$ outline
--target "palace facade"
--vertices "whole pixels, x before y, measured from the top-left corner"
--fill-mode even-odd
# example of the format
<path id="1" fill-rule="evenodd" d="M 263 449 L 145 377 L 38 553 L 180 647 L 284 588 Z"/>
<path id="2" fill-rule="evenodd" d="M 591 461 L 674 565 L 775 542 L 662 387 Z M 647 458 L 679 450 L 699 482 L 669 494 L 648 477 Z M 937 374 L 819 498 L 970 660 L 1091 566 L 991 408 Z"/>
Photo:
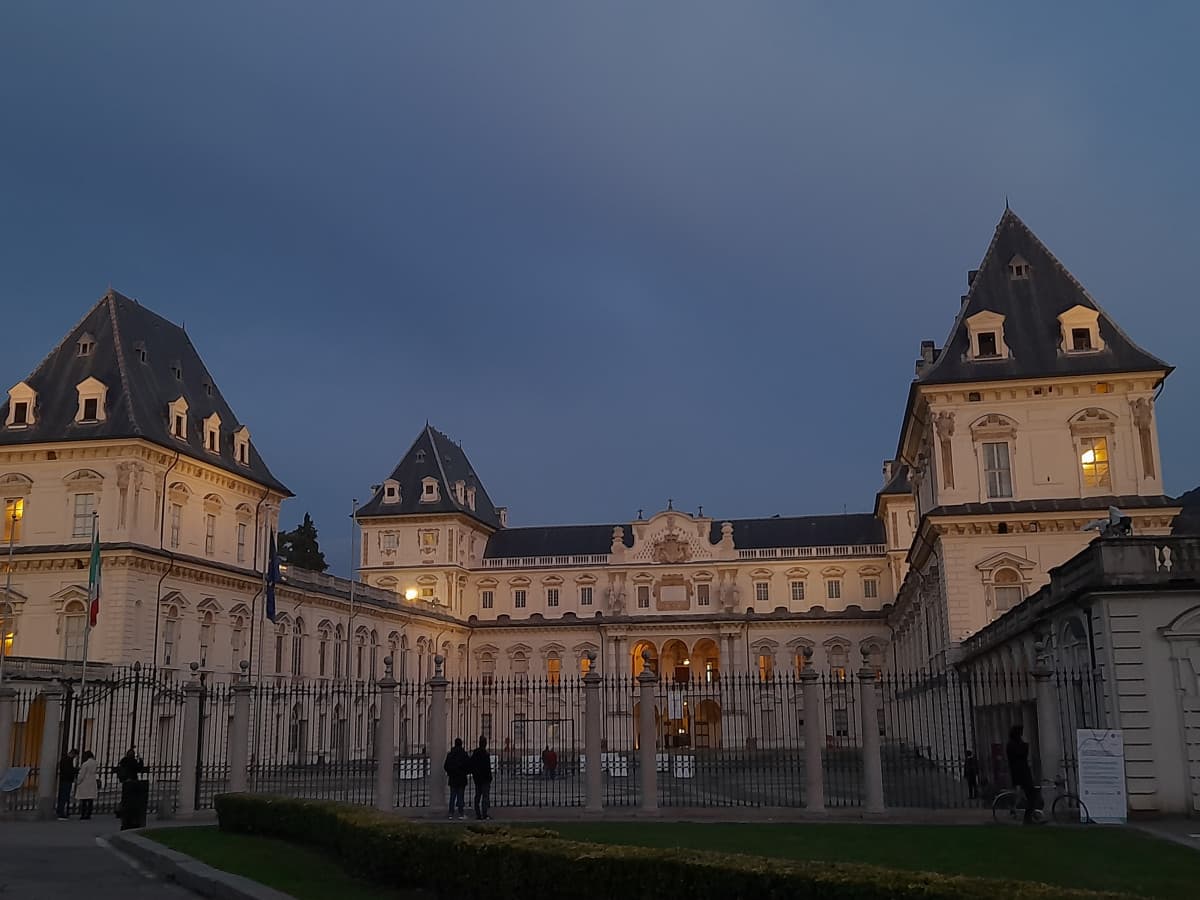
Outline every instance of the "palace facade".
<path id="1" fill-rule="evenodd" d="M 0 479 L 8 587 L 0 602 L 9 677 L 73 666 L 83 655 L 92 514 L 100 524 L 103 565 L 102 613 L 89 639 L 89 660 L 100 665 L 149 664 L 170 671 L 191 665 L 226 678 L 248 661 L 266 677 L 375 678 L 390 654 L 402 680 L 427 679 L 440 653 L 451 677 L 492 678 L 523 674 L 555 680 L 586 670 L 592 652 L 604 673 L 638 674 L 647 656 L 660 675 L 715 680 L 725 671 L 764 678 L 809 664 L 835 673 L 861 667 L 936 668 L 953 663 L 960 644 L 1039 587 L 1095 535 L 1080 529 L 1115 505 L 1131 517 L 1135 533 L 1167 533 L 1180 507 L 1164 494 L 1154 401 L 1171 369 L 1128 337 L 1013 212 L 1006 210 L 943 343 L 922 342 L 895 455 L 888 462 L 872 513 L 732 519 L 670 508 L 631 521 L 573 526 L 513 527 L 481 481 L 461 445 L 427 425 L 358 513 L 361 553 L 354 582 L 295 570 L 284 572 L 275 624 L 262 619 L 264 548 L 290 492 L 273 475 L 183 330 L 130 299 L 110 290 L 0 405 Z"/>

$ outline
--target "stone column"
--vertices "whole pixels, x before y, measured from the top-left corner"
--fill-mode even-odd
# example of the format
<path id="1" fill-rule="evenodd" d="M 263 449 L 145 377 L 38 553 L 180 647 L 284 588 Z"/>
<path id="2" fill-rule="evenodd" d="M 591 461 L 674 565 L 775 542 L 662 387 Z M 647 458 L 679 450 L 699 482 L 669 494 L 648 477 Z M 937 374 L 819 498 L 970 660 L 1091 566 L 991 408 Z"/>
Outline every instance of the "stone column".
<path id="1" fill-rule="evenodd" d="M 805 742 L 806 808 L 810 810 L 825 810 L 823 758 L 822 754 L 825 737 L 823 700 L 819 674 L 813 669 L 812 662 L 813 651 L 811 647 L 804 647 L 803 652 L 805 661 L 804 668 L 800 675 L 803 693 Z"/>
<path id="2" fill-rule="evenodd" d="M 9 687 L 0 687 L 0 773 L 6 771 L 11 765 L 12 731 L 15 715 L 16 691 Z"/>
<path id="3" fill-rule="evenodd" d="M 1061 771 L 1062 761 L 1060 722 L 1057 692 L 1047 648 L 1044 643 L 1038 642 L 1035 646 L 1036 662 L 1032 672 L 1035 684 L 1035 697 L 1037 709 L 1038 749 L 1040 765 L 1040 776 L 1043 781 L 1055 781 L 1064 776 Z"/>
<path id="4" fill-rule="evenodd" d="M 44 721 L 39 760 L 37 795 L 39 817 L 45 819 L 55 819 L 55 805 L 58 775 L 58 763 L 61 751 L 60 740 L 64 692 L 60 686 L 55 685 L 44 689 L 41 694 L 44 699 Z"/>
<path id="5" fill-rule="evenodd" d="M 637 679 L 639 690 L 639 756 L 641 796 L 641 810 L 652 811 L 658 808 L 657 794 L 656 745 L 656 733 L 654 712 L 655 690 L 658 680 L 657 676 L 651 669 L 649 651 L 643 651 L 643 670 Z"/>
<path id="6" fill-rule="evenodd" d="M 233 719 L 229 735 L 228 756 L 230 775 L 229 783 L 231 792 L 245 792 L 248 787 L 248 763 L 250 732 L 250 712 L 253 687 L 246 679 L 249 663 L 243 659 L 240 663 L 241 674 L 231 688 L 233 699 Z"/>
<path id="7" fill-rule="evenodd" d="M 199 733 L 203 687 L 198 679 L 199 664 L 193 661 L 190 665 L 192 672 L 192 678 L 183 688 L 184 699 L 179 778 L 177 789 L 177 815 L 188 816 L 195 812 L 195 795 L 197 771 L 199 763 L 198 754 Z"/>
<path id="8" fill-rule="evenodd" d="M 881 748 L 878 719 L 879 702 L 875 669 L 869 665 L 869 651 L 863 650 L 863 665 L 858 673 L 859 704 L 861 719 L 862 748 L 864 765 L 865 799 L 865 812 L 883 812 L 884 806 Z"/>
<path id="9" fill-rule="evenodd" d="M 393 676 L 393 660 L 390 655 L 384 658 L 385 674 L 379 682 L 379 714 L 374 741 L 376 764 L 375 806 L 382 811 L 391 812 L 395 807 L 395 744 L 397 704 L 396 682 Z M 443 687 L 443 704 L 445 687 Z"/>
<path id="10" fill-rule="evenodd" d="M 428 683 L 430 688 L 430 704 L 427 725 L 427 748 L 429 760 L 428 793 L 431 813 L 444 813 L 447 805 L 447 786 L 442 767 L 447 752 L 446 741 L 446 695 L 448 682 L 443 673 L 444 658 L 439 654 L 434 657 L 435 673 Z"/>
<path id="11" fill-rule="evenodd" d="M 602 677 L 596 669 L 596 654 L 590 651 L 586 654 L 590 662 L 589 671 L 583 678 L 585 702 L 585 721 L 586 793 L 586 809 L 591 812 L 600 812 L 603 808 L 603 779 L 601 761 L 602 755 L 603 723 L 601 711 L 601 691 Z"/>

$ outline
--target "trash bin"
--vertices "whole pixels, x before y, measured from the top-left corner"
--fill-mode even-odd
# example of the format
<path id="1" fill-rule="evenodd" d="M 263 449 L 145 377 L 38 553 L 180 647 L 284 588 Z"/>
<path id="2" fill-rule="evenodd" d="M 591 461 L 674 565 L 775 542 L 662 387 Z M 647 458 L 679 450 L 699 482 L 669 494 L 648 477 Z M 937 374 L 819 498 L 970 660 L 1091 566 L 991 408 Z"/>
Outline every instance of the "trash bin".
<path id="1" fill-rule="evenodd" d="M 149 795 L 149 782 L 144 780 L 135 778 L 124 781 L 122 784 L 119 814 L 121 823 L 121 830 L 125 830 L 145 827 L 147 818 L 147 811 Z"/>

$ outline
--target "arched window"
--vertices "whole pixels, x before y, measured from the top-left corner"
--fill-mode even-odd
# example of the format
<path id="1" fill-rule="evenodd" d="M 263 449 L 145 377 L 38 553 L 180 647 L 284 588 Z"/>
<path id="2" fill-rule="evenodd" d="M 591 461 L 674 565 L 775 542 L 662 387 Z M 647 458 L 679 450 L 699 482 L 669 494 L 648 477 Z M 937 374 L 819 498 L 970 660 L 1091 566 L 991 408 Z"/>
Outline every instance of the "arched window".
<path id="1" fill-rule="evenodd" d="M 486 651 L 479 654 L 479 669 L 481 682 L 485 689 L 490 688 L 494 681 L 495 673 L 495 656 L 490 652 Z"/>
<path id="2" fill-rule="evenodd" d="M 202 669 L 207 669 L 209 664 L 209 648 L 211 647 L 214 625 L 214 617 L 211 611 L 204 612 L 201 620 L 200 633 L 199 664 Z"/>
<path id="3" fill-rule="evenodd" d="M 398 679 L 407 679 L 409 671 L 409 647 L 407 635 L 400 636 L 400 655 L 398 671 Z"/>
<path id="4" fill-rule="evenodd" d="M 176 650 L 178 639 L 179 611 L 178 606 L 172 605 L 167 608 L 163 623 L 162 634 L 163 649 L 162 654 L 162 664 L 168 667 L 176 665 Z"/>
<path id="5" fill-rule="evenodd" d="M 561 679 L 561 668 L 562 662 L 560 653 L 557 651 L 551 651 L 547 654 L 546 661 L 546 667 L 547 681 L 550 686 L 555 687 L 559 686 Z"/>
<path id="6" fill-rule="evenodd" d="M 997 615 L 1001 615 L 1020 603 L 1024 599 L 1022 581 L 1018 572 L 1010 568 L 1003 568 L 996 571 L 993 575 L 994 595 Z"/>
<path id="7" fill-rule="evenodd" d="M 243 659 L 243 653 L 245 645 L 245 621 L 244 617 L 239 615 L 234 617 L 232 621 L 231 639 L 232 655 L 232 669 L 235 673 L 240 671 L 240 663 Z"/>
<path id="8" fill-rule="evenodd" d="M 86 610 L 82 601 L 74 600 L 67 604 L 64 610 L 63 626 L 62 630 L 63 638 L 64 659 L 71 660 L 83 660 L 84 638 L 86 626 Z"/>
<path id="9" fill-rule="evenodd" d="M 513 653 L 511 658 L 513 675 L 519 678 L 525 678 L 528 674 L 529 667 L 527 654 L 524 651 L 518 650 Z"/>
<path id="10" fill-rule="evenodd" d="M 364 627 L 357 630 L 355 636 L 355 676 L 358 680 L 362 680 L 364 676 L 366 661 L 367 631 Z"/>
<path id="11" fill-rule="evenodd" d="M 340 624 L 336 627 L 335 633 L 334 648 L 334 677 L 339 678 L 343 677 L 343 649 L 345 641 L 345 636 L 343 628 Z"/>
<path id="12" fill-rule="evenodd" d="M 280 623 L 276 626 L 275 637 L 275 674 L 282 674 L 285 655 L 285 649 L 286 627 L 285 623 Z"/>
<path id="13" fill-rule="evenodd" d="M 291 674 L 294 676 L 300 676 L 303 672 L 303 641 L 304 637 L 303 632 L 304 627 L 303 620 L 298 618 L 294 624 L 292 630 L 291 667 Z"/>
<path id="14" fill-rule="evenodd" d="M 331 633 L 328 624 L 322 624 L 319 630 L 318 661 L 318 673 L 320 677 L 325 677 L 328 673 L 327 669 L 328 665 L 328 645 L 331 637 Z"/>
<path id="15" fill-rule="evenodd" d="M 398 632 L 393 631 L 388 634 L 388 654 L 392 662 L 392 666 L 393 678 L 399 679 L 402 678 L 402 669 L 398 668 L 400 664 L 400 636 Z"/>
<path id="16" fill-rule="evenodd" d="M 379 641 L 378 632 L 372 628 L 370 635 L 370 672 L 369 677 L 372 681 L 378 678 L 379 670 Z"/>
<path id="17" fill-rule="evenodd" d="M 5 656 L 13 656 L 13 648 L 16 631 L 16 624 L 15 611 L 12 605 L 6 602 L 0 602 L 0 640 L 3 644 L 3 652 Z"/>

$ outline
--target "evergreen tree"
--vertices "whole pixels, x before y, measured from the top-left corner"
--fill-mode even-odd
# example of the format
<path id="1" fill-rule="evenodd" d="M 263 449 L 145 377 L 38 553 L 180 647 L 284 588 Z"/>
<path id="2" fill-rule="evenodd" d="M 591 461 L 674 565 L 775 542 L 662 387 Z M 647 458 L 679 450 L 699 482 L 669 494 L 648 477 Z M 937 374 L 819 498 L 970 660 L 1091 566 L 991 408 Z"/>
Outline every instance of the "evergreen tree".
<path id="1" fill-rule="evenodd" d="M 319 546 L 317 529 L 307 511 L 301 524 L 291 531 L 278 534 L 278 550 L 280 558 L 283 562 L 305 569 L 322 573 L 329 567 Z"/>

